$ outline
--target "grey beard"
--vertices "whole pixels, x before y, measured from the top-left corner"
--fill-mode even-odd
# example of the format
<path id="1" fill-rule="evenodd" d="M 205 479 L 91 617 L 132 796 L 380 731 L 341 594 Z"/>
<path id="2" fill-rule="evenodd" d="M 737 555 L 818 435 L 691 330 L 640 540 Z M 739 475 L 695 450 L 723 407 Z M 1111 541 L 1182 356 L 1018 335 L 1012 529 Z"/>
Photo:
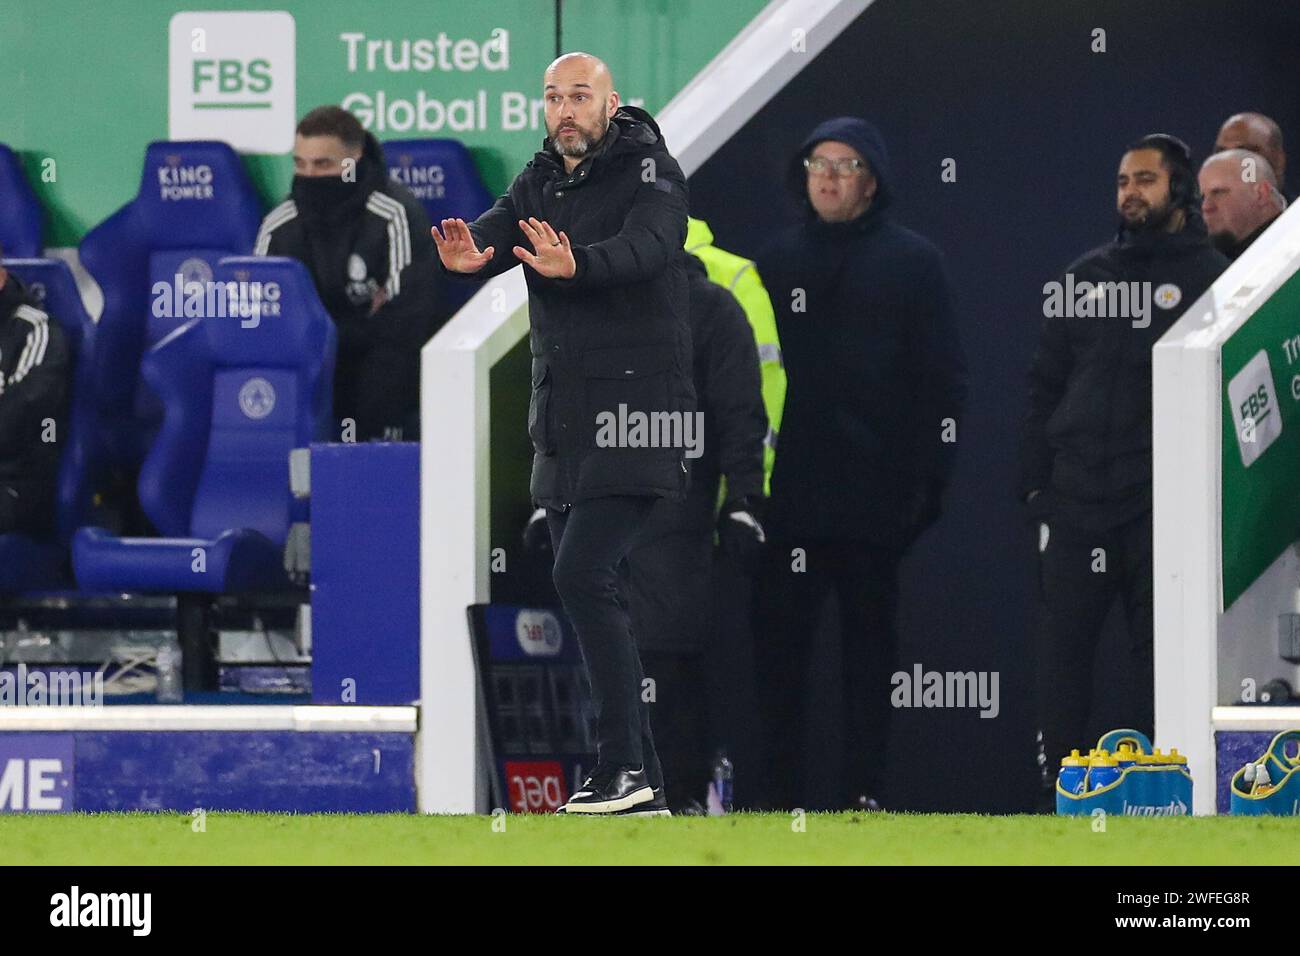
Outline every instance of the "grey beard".
<path id="1" fill-rule="evenodd" d="M 607 122 L 599 137 L 594 140 L 589 137 L 583 131 L 579 130 L 579 137 L 577 141 L 567 146 L 563 144 L 556 134 L 551 136 L 553 147 L 557 154 L 576 158 L 584 156 L 591 150 L 593 146 L 601 140 L 608 131 L 608 124 Z"/>

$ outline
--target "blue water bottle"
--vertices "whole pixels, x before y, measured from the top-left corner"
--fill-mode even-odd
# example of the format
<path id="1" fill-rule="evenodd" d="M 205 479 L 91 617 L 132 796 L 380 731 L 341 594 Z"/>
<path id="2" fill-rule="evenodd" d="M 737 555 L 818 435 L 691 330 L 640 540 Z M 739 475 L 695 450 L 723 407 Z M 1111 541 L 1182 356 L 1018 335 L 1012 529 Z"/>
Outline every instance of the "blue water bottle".
<path id="1" fill-rule="evenodd" d="M 1088 771 L 1087 788 L 1089 792 L 1097 791 L 1118 781 L 1120 776 L 1120 771 L 1117 761 L 1111 756 L 1109 752 L 1103 749 L 1096 752 L 1090 760 L 1090 766 Z"/>
<path id="2" fill-rule="evenodd" d="M 1074 749 L 1070 754 L 1062 759 L 1058 779 L 1059 788 L 1069 794 L 1076 795 L 1084 792 L 1088 766 L 1087 758 L 1081 756 L 1078 750 Z"/>

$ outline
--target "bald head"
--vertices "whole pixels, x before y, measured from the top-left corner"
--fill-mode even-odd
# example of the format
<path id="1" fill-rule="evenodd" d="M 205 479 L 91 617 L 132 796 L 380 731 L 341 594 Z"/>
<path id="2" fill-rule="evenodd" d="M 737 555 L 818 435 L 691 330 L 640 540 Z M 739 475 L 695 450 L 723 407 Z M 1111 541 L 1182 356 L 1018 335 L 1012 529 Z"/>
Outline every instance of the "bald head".
<path id="1" fill-rule="evenodd" d="M 585 52 L 570 52 L 562 55 L 554 60 L 547 68 L 544 74 L 544 89 L 566 83 L 580 83 L 591 87 L 596 94 L 603 97 L 614 91 L 612 76 L 606 64 L 598 58 Z"/>
<path id="2" fill-rule="evenodd" d="M 1284 204 L 1277 187 L 1277 179 L 1270 163 L 1261 155 L 1245 149 L 1229 149 L 1208 157 L 1197 176 L 1202 196 L 1202 213 L 1211 237 L 1241 242 L 1279 214 Z"/>
<path id="3" fill-rule="evenodd" d="M 1243 112 L 1229 117 L 1222 126 L 1216 139 L 1215 147 L 1216 151 L 1231 149 L 1245 149 L 1263 156 L 1271 166 L 1279 183 L 1285 180 L 1286 157 L 1281 129 L 1275 121 L 1265 115 L 1254 112 Z"/>
<path id="4" fill-rule="evenodd" d="M 574 52 L 562 55 L 550 64 L 544 74 L 544 93 L 546 125 L 551 148 L 562 157 L 567 170 L 571 172 L 603 138 L 619 105 L 619 96 L 613 89 L 612 77 L 606 64 L 588 53 Z"/>

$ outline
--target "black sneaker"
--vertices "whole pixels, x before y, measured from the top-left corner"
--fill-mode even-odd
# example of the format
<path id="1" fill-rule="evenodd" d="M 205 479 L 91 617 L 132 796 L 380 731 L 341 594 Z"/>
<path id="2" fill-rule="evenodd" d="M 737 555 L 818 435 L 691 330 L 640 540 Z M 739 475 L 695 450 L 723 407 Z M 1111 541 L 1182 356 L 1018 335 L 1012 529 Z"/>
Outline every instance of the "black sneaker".
<path id="1" fill-rule="evenodd" d="M 673 815 L 668 805 L 664 792 L 662 788 L 653 790 L 653 799 L 636 805 L 624 810 L 617 811 L 611 815 L 624 816 L 647 817 L 669 817 Z"/>
<path id="2" fill-rule="evenodd" d="M 598 767 L 564 806 L 566 813 L 600 813 L 613 814 L 654 800 L 654 792 L 649 784 L 643 767 Z"/>

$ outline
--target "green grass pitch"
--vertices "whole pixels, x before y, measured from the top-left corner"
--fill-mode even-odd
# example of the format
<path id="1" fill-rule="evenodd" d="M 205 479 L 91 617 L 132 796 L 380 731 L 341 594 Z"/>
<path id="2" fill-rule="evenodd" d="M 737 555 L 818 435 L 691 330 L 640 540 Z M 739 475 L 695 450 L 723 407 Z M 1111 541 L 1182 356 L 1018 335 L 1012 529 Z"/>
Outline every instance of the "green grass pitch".
<path id="1" fill-rule="evenodd" d="M 1109 818 L 1102 833 L 1091 819 L 1036 816 L 810 813 L 798 821 L 793 815 L 741 813 L 717 818 L 634 819 L 537 816 L 302 815 L 207 813 L 200 833 L 191 815 L 138 813 L 0 816 L 0 843 L 6 865 L 437 864 L 1234 864 L 1243 862 L 1294 865 L 1300 862 L 1300 818 Z"/>

